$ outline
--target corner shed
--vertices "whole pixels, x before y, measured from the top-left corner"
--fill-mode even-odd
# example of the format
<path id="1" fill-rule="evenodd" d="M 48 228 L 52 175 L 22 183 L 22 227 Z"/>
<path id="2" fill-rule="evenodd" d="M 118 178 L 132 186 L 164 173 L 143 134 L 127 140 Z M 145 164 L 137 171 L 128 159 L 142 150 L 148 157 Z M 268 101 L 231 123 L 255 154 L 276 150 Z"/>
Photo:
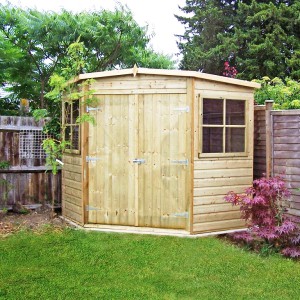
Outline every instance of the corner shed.
<path id="1" fill-rule="evenodd" d="M 64 104 L 64 116 L 66 128 L 66 139 L 71 142 L 71 147 L 64 154 L 62 204 L 64 217 L 87 227 L 96 227 L 113 228 L 121 226 L 179 229 L 189 234 L 237 229 L 244 226 L 238 209 L 223 201 L 223 197 L 230 190 L 241 192 L 252 183 L 253 173 L 253 92 L 260 84 L 218 76 L 188 71 L 134 68 L 124 70 L 100 72 L 80 75 L 76 80 L 79 85 L 84 80 L 93 78 L 94 82 L 89 86 L 98 102 L 96 107 L 85 107 L 83 98 Z M 86 124 L 78 125 L 75 121 L 77 116 L 87 112 L 95 118 L 96 125 Z"/>

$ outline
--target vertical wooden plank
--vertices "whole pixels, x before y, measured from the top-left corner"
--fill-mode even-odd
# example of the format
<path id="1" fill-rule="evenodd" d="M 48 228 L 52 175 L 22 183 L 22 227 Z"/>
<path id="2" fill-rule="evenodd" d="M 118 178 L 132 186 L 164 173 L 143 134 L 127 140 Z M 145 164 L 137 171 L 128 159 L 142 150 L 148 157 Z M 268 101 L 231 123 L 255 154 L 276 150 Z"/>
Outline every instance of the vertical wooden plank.
<path id="1" fill-rule="evenodd" d="M 96 208 L 97 186 L 98 182 L 97 181 L 97 177 L 96 162 L 90 161 L 87 163 L 87 167 L 88 173 L 87 178 L 89 178 L 88 191 L 88 205 L 82 208 L 87 211 L 87 216 L 88 214 L 87 221 L 89 223 L 97 223 L 97 214 L 95 208 Z M 97 152 L 96 150 L 98 137 L 97 134 L 97 128 L 99 120 L 98 115 L 96 111 L 90 111 L 90 115 L 95 118 L 97 125 L 93 125 L 89 126 L 88 137 L 88 152 L 87 152 L 89 157 L 95 157 Z M 82 159 L 85 160 L 84 156 Z"/>
<path id="2" fill-rule="evenodd" d="M 153 130 L 153 163 L 152 167 L 153 177 L 153 208 L 152 212 L 153 216 L 153 220 L 155 227 L 161 227 L 162 205 L 164 200 L 161 196 L 162 184 L 162 170 L 163 158 L 161 157 L 162 137 L 162 131 L 163 133 L 162 126 L 162 100 L 160 96 L 153 96 L 156 98 L 153 102 L 154 109 L 153 112 L 154 114 L 153 119 L 154 123 Z"/>
<path id="3" fill-rule="evenodd" d="M 180 204 L 178 192 L 178 175 L 183 166 L 171 161 L 174 161 L 183 159 L 183 157 L 180 157 L 179 148 L 179 119 L 185 119 L 185 112 L 177 111 L 177 109 L 181 109 L 180 102 L 180 95 L 167 95 L 170 97 L 167 101 L 169 105 L 169 128 L 170 141 L 168 158 L 169 178 L 169 198 L 165 206 L 168 217 L 167 219 L 168 221 L 167 227 L 174 228 L 180 221 L 178 217 L 174 217 L 175 213 L 180 213 Z"/>
<path id="4" fill-rule="evenodd" d="M 106 196 L 106 190 L 108 187 L 107 182 L 109 174 L 106 173 L 106 167 L 108 163 L 108 157 L 107 138 L 107 126 L 105 117 L 109 108 L 110 102 L 105 99 L 108 96 L 100 96 L 98 98 L 100 110 L 97 114 L 96 134 L 93 138 L 97 137 L 97 159 L 98 157 L 97 164 L 97 223 L 101 224 L 105 224 L 105 217 L 107 213 L 107 208 L 105 205 L 104 200 Z"/>
<path id="5" fill-rule="evenodd" d="M 187 173 L 186 176 L 186 205 L 189 215 L 186 229 L 193 235 L 193 227 L 194 219 L 193 221 L 194 211 L 194 173 L 194 160 L 199 151 L 198 147 L 199 143 L 199 134 L 200 130 L 199 125 L 199 97 L 195 99 L 195 79 L 190 77 L 187 81 L 187 90 L 186 101 L 190 108 L 190 113 L 186 120 L 186 137 L 185 141 L 187 149 L 186 150 L 189 155 L 188 159 L 190 160 L 189 169 L 186 170 Z"/>
<path id="6" fill-rule="evenodd" d="M 139 154 L 139 113 L 141 108 L 140 107 L 143 103 L 143 96 L 139 95 L 135 95 L 134 98 L 135 103 L 134 114 L 134 132 L 133 143 L 131 147 L 133 150 L 134 155 L 130 158 L 132 159 L 137 158 Z M 139 226 L 139 209 L 140 211 L 139 202 L 139 167 L 137 164 L 133 164 L 134 172 L 134 210 L 135 214 L 134 223 L 135 226 Z"/>
<path id="7" fill-rule="evenodd" d="M 170 103 L 166 99 L 166 95 L 160 95 L 162 100 L 161 105 L 162 113 L 161 118 L 162 122 L 161 123 L 162 126 L 161 151 L 160 153 L 162 162 L 161 166 L 162 170 L 162 178 L 161 176 L 162 183 L 162 187 L 163 193 L 162 191 L 161 212 L 161 227 L 168 228 L 169 222 L 168 218 L 169 218 L 169 210 L 168 204 L 170 200 L 170 145 L 171 141 L 170 130 Z"/>
<path id="8" fill-rule="evenodd" d="M 268 179 L 271 175 L 272 165 L 272 144 L 271 146 L 272 140 L 272 129 L 271 112 L 273 105 L 273 100 L 267 100 L 265 101 L 266 107 L 266 151 L 266 176 Z"/>
<path id="9" fill-rule="evenodd" d="M 109 205 L 110 209 L 109 214 L 110 224 L 119 224 L 119 216 L 120 203 L 119 199 L 120 187 L 119 182 L 119 174 L 121 166 L 120 165 L 121 154 L 119 150 L 119 143 L 124 131 L 124 128 L 118 128 L 118 124 L 122 123 L 121 118 L 122 109 L 121 104 L 121 96 L 117 97 L 118 98 L 111 97 L 112 117 L 111 130 L 110 128 L 109 132 L 111 143 L 110 142 L 111 148 L 110 158 L 111 164 L 110 166 L 111 170 L 111 179 L 110 186 L 111 200 Z"/>
<path id="10" fill-rule="evenodd" d="M 105 102 L 104 104 L 105 108 L 104 121 L 105 149 L 104 163 L 105 167 L 104 172 L 105 179 L 105 183 L 104 187 L 105 189 L 105 193 L 103 198 L 104 216 L 104 220 L 103 220 L 105 224 L 111 224 L 111 213 L 112 191 L 112 153 L 113 143 L 111 134 L 111 130 L 113 122 L 112 117 L 113 119 L 113 101 L 112 96 L 105 96 Z"/>
<path id="11" fill-rule="evenodd" d="M 131 191 L 134 187 L 135 181 L 135 168 L 132 160 L 135 156 L 135 149 L 134 145 L 135 133 L 135 112 L 136 100 L 135 102 L 136 96 L 134 95 L 130 95 L 128 101 L 129 101 L 128 106 L 128 140 L 123 140 L 127 144 L 128 150 L 128 174 L 127 172 L 128 179 L 128 183 L 126 189 L 126 194 L 125 196 L 128 201 L 128 205 L 127 224 L 135 224 L 135 191 Z"/>

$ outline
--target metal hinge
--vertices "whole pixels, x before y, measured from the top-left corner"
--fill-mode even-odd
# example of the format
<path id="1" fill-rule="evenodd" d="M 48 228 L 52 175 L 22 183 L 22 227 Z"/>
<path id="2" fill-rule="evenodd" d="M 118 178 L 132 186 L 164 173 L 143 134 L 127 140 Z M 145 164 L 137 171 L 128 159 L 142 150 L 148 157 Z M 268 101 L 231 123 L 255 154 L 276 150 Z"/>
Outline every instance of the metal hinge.
<path id="1" fill-rule="evenodd" d="M 177 213 L 165 214 L 161 217 L 165 218 L 174 217 L 187 218 L 189 217 L 189 213 L 187 212 L 179 212 Z"/>
<path id="2" fill-rule="evenodd" d="M 147 161 L 145 159 L 135 158 L 137 159 L 133 159 L 132 162 L 135 163 L 139 164 L 139 165 L 144 163 Z"/>
<path id="3" fill-rule="evenodd" d="M 102 209 L 95 207 L 94 207 L 87 205 L 86 206 L 86 211 L 98 211 Z"/>
<path id="4" fill-rule="evenodd" d="M 97 157 L 86 156 L 86 162 L 91 162 L 99 160 L 101 160 L 101 158 Z"/>
<path id="5" fill-rule="evenodd" d="M 87 106 L 86 108 L 86 112 L 89 113 L 91 111 L 101 111 L 101 108 L 99 107 L 91 107 Z"/>
<path id="6" fill-rule="evenodd" d="M 189 217 L 189 213 L 187 212 L 181 212 L 177 213 L 171 214 L 171 216 L 176 217 L 188 218 Z"/>
<path id="7" fill-rule="evenodd" d="M 187 114 L 190 110 L 189 106 L 184 106 L 186 107 L 179 107 L 173 108 L 174 111 L 185 112 L 187 112 Z"/>
<path id="8" fill-rule="evenodd" d="M 189 163 L 188 159 L 184 159 L 186 160 L 171 160 L 171 164 L 173 164 L 186 165 L 186 167 Z"/>

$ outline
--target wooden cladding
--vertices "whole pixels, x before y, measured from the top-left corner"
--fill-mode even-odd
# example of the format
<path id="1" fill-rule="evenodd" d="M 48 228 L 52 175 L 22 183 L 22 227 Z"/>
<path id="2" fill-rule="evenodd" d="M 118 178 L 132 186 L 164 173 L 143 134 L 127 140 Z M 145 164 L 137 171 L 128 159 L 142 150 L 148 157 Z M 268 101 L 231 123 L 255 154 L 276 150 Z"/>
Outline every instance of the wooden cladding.
<path id="1" fill-rule="evenodd" d="M 82 183 L 83 179 L 82 172 L 82 161 L 81 157 L 65 153 L 63 159 L 64 164 L 62 174 L 62 211 L 64 216 L 80 224 L 84 223 L 83 219 L 82 208 L 83 204 L 82 197 Z"/>

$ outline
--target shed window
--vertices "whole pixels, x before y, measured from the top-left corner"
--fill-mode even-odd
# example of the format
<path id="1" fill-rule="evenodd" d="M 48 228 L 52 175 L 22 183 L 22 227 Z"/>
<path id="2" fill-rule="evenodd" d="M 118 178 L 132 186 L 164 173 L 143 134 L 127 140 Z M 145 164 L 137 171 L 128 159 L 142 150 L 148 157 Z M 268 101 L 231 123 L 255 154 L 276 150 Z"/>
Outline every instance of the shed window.
<path id="1" fill-rule="evenodd" d="M 79 100 L 73 100 L 64 103 L 64 123 L 65 127 L 64 134 L 64 140 L 68 142 L 67 150 L 71 150 L 75 152 L 78 152 L 80 148 L 80 127 L 78 123 L 76 123 L 77 118 L 81 115 L 80 114 Z"/>
<path id="2" fill-rule="evenodd" d="M 245 143 L 246 123 L 245 112 L 246 105 L 244 100 L 219 99 L 203 98 L 202 103 L 202 137 L 201 135 L 202 143 L 202 153 L 222 153 L 226 154 L 233 153 L 245 153 Z"/>

